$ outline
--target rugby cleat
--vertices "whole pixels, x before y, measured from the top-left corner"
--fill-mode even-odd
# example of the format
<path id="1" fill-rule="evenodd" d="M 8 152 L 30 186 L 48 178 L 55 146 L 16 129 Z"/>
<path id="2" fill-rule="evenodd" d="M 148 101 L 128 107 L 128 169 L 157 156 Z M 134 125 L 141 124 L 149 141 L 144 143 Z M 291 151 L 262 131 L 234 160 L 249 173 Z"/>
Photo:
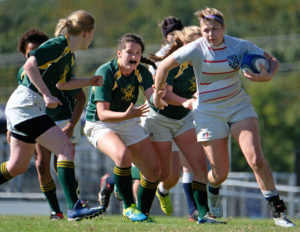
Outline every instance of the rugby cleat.
<path id="1" fill-rule="evenodd" d="M 198 220 L 197 224 L 227 224 L 226 222 L 222 221 L 218 221 L 212 217 L 208 214 L 205 215 L 205 216 L 201 218 L 199 217 L 198 216 Z"/>
<path id="2" fill-rule="evenodd" d="M 221 202 L 220 195 L 218 194 L 214 195 L 216 194 L 211 193 L 209 189 L 207 189 L 207 194 L 209 210 L 210 214 L 214 216 L 212 217 L 219 218 L 223 216 L 223 208 L 221 204 Z"/>
<path id="3" fill-rule="evenodd" d="M 192 222 L 194 222 L 198 221 L 198 210 L 194 210 L 194 212 L 190 215 L 189 216 L 188 220 Z"/>
<path id="4" fill-rule="evenodd" d="M 108 206 L 110 201 L 110 196 L 113 191 L 114 187 L 115 186 L 111 186 L 108 182 L 107 184 L 107 178 L 111 177 L 110 176 L 110 174 L 105 174 L 105 175 L 101 177 L 100 190 L 100 192 L 98 194 L 98 200 L 100 204 L 100 205 L 104 207 L 104 209 L 105 211 Z"/>
<path id="5" fill-rule="evenodd" d="M 126 209 L 123 209 L 123 215 L 126 220 L 129 220 L 135 222 L 142 222 L 147 220 L 149 218 L 139 210 L 137 208 L 135 204 L 131 204 L 131 206 Z"/>
<path id="6" fill-rule="evenodd" d="M 91 218 L 95 217 L 99 215 L 104 211 L 104 207 L 103 206 L 91 208 L 81 201 L 79 199 L 75 204 L 72 210 L 68 209 L 67 216 L 68 214 L 68 220 L 71 221 L 78 221 L 83 219 L 84 218 Z"/>
<path id="7" fill-rule="evenodd" d="M 50 216 L 50 220 L 60 220 L 64 219 L 63 213 L 61 212 L 55 213 L 57 212 L 52 212 Z"/>
<path id="8" fill-rule="evenodd" d="M 291 227 L 295 227 L 295 225 L 287 216 L 282 213 L 280 217 L 274 217 L 275 226 L 276 225 L 280 227 L 286 227 L 284 228 Z"/>
<path id="9" fill-rule="evenodd" d="M 158 197 L 162 211 L 167 215 L 169 216 L 172 215 L 173 211 L 173 208 L 172 203 L 170 198 L 169 193 L 167 195 L 163 196 L 160 195 L 157 189 L 156 194 L 157 198 Z"/>

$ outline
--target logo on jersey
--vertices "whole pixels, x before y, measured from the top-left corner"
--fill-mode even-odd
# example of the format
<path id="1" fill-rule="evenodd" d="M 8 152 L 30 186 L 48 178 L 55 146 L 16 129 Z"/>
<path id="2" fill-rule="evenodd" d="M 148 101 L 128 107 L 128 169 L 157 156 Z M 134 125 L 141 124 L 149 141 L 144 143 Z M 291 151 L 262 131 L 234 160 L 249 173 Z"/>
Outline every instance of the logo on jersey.
<path id="1" fill-rule="evenodd" d="M 208 139 L 212 137 L 212 132 L 205 128 L 203 130 L 202 128 L 198 136 L 199 137 L 201 138 L 199 139 Z"/>
<path id="2" fill-rule="evenodd" d="M 134 99 L 134 94 L 133 94 L 135 87 L 131 85 L 129 85 L 125 88 L 121 88 L 121 92 L 125 95 L 121 98 L 121 100 L 126 101 L 132 101 L 130 100 Z"/>
<path id="3" fill-rule="evenodd" d="M 228 56 L 227 59 L 230 67 L 234 69 L 237 69 L 239 67 L 240 61 L 240 60 L 237 55 L 230 55 L 232 56 Z"/>

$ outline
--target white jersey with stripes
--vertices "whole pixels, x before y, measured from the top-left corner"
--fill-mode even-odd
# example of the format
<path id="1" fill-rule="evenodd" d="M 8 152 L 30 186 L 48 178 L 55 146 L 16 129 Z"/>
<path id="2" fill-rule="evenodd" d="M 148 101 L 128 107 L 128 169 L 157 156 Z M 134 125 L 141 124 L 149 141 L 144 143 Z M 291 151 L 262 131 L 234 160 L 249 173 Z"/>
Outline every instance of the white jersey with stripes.
<path id="1" fill-rule="evenodd" d="M 197 89 L 199 96 L 199 102 L 221 101 L 229 98 L 237 93 L 241 90 L 241 83 L 239 74 L 240 66 L 240 62 L 244 54 L 248 52 L 251 52 L 263 55 L 265 51 L 248 41 L 225 35 L 224 37 L 224 41 L 219 47 L 212 47 L 203 36 L 202 37 L 184 46 L 177 50 L 172 54 L 178 63 L 183 63 L 187 61 L 192 63 L 197 82 Z"/>

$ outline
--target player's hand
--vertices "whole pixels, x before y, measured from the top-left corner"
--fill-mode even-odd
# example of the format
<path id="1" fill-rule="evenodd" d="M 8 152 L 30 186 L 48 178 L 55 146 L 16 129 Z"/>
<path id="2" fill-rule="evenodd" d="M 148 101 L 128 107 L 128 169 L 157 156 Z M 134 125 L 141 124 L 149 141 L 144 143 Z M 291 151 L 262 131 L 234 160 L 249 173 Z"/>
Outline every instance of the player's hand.
<path id="1" fill-rule="evenodd" d="M 192 99 L 189 99 L 182 103 L 182 105 L 185 109 L 186 108 L 190 110 L 193 110 L 193 106 L 197 101 L 198 100 L 194 98 L 190 98 Z"/>
<path id="2" fill-rule="evenodd" d="M 91 80 L 91 84 L 89 85 L 94 86 L 102 86 L 103 84 L 103 77 L 99 75 L 91 77 L 90 82 Z"/>
<path id="3" fill-rule="evenodd" d="M 74 129 L 74 125 L 70 123 L 68 123 L 64 128 L 63 126 L 62 131 L 69 137 L 67 138 L 71 138 L 73 135 Z"/>
<path id="4" fill-rule="evenodd" d="M 261 65 L 260 63 L 261 72 L 259 73 L 254 73 L 250 71 L 243 71 L 243 75 L 248 79 L 251 81 L 259 82 L 263 82 L 270 81 L 273 77 L 273 75 L 268 72 L 267 71 L 262 63 Z"/>
<path id="5" fill-rule="evenodd" d="M 127 119 L 129 119 L 137 117 L 145 117 L 147 112 L 149 112 L 149 108 L 148 104 L 144 104 L 138 107 L 135 107 L 133 103 L 132 102 L 126 111 L 125 114 Z"/>
<path id="6" fill-rule="evenodd" d="M 153 103 L 155 107 L 161 110 L 165 109 L 163 108 L 166 107 L 168 106 L 168 103 L 164 100 L 163 99 L 164 95 L 165 97 L 166 92 L 162 91 L 157 91 L 159 92 L 154 92 L 153 95 Z"/>
<path id="7" fill-rule="evenodd" d="M 43 97 L 45 104 L 47 108 L 55 108 L 59 105 L 62 105 L 61 101 L 55 97 L 51 95 L 43 95 Z"/>

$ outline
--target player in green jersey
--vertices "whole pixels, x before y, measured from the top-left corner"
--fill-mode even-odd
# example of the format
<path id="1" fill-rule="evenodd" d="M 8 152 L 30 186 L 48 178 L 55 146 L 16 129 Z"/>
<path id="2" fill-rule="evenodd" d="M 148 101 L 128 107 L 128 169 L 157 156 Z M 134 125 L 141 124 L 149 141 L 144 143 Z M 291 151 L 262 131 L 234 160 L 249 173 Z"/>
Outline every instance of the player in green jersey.
<path id="1" fill-rule="evenodd" d="M 89 100 L 86 116 L 86 124 L 84 130 L 87 137 L 92 144 L 115 162 L 114 172 L 115 184 L 124 202 L 123 216 L 133 221 L 143 221 L 148 219 L 148 215 L 154 198 L 159 176 L 159 168 L 156 153 L 146 132 L 140 125 L 140 117 L 143 117 L 149 110 L 147 104 L 136 107 L 135 106 L 139 93 L 139 89 L 143 90 L 145 97 L 149 100 L 153 91 L 152 87 L 153 81 L 151 74 L 146 67 L 140 64 L 144 48 L 144 44 L 140 36 L 133 34 L 126 34 L 120 39 L 117 50 L 117 58 L 110 61 L 98 68 L 95 74 L 103 76 L 103 87 L 90 87 Z M 138 194 L 138 210 L 136 206 L 132 191 L 132 187 L 131 164 L 132 162 L 138 167 L 142 174 Z"/>
<path id="2" fill-rule="evenodd" d="M 9 99 L 6 108 L 7 126 L 11 133 L 11 139 L 10 143 L 11 153 L 9 160 L 0 165 L 0 184 L 4 183 L 16 176 L 23 173 L 27 169 L 37 142 L 53 152 L 58 156 L 57 168 L 58 176 L 66 196 L 68 208 L 68 217 L 70 221 L 79 220 L 83 218 L 96 216 L 102 212 L 102 208 L 87 208 L 78 198 L 76 192 L 76 186 L 73 157 L 74 159 L 74 148 L 69 139 L 45 112 L 45 108 L 55 108 L 59 105 L 62 104 L 60 100 L 52 95 L 50 91 L 57 87 L 61 89 L 74 89 L 85 86 L 102 84 L 102 78 L 98 76 L 87 79 L 68 78 L 71 76 L 71 69 L 74 62 L 73 51 L 87 49 L 94 37 L 94 27 L 95 21 L 92 15 L 84 10 L 80 10 L 72 13 L 68 18 L 60 20 L 57 26 L 56 31 L 57 38 L 51 39 L 46 42 L 36 49 L 28 54 L 29 57 L 24 66 L 25 75 L 22 76 L 21 82 Z"/>

